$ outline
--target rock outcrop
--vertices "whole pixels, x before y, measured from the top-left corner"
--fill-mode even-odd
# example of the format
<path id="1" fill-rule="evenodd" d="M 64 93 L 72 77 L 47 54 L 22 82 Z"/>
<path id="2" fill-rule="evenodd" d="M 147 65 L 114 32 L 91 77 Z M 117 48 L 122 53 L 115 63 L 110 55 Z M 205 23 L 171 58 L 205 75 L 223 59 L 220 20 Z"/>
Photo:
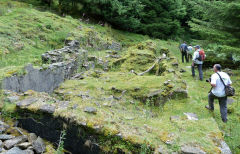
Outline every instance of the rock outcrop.
<path id="1" fill-rule="evenodd" d="M 26 73 L 25 75 L 14 75 L 10 77 L 5 78 L 2 83 L 3 89 L 9 90 L 17 92 L 24 92 L 28 90 L 32 90 L 40 92 L 46 92 L 50 93 L 62 83 L 65 79 L 69 79 L 75 72 L 78 68 L 82 66 L 82 65 L 86 59 L 87 52 L 84 50 L 80 50 L 78 41 L 73 41 L 69 43 L 64 48 L 47 52 L 42 55 L 42 62 L 45 63 L 50 63 L 46 68 L 40 67 L 42 68 L 34 68 L 31 64 L 25 67 L 24 69 Z"/>

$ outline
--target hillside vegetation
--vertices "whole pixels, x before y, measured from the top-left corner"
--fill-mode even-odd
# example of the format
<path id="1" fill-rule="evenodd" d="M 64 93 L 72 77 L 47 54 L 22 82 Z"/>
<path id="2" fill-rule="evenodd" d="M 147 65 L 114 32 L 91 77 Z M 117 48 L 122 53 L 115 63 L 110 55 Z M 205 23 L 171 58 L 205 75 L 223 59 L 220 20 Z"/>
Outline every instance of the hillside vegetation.
<path id="1" fill-rule="evenodd" d="M 0 5 L 0 79 L 15 74 L 23 75 L 22 69 L 26 64 L 31 63 L 38 67 L 45 67 L 41 60 L 42 53 L 63 47 L 65 43 L 74 40 L 78 40 L 81 48 L 88 51 L 88 62 L 94 61 L 94 69 L 89 62 L 90 69 L 80 70 L 76 73 L 82 73 L 83 79 L 68 79 L 52 94 L 34 92 L 30 90 L 23 95 L 14 93 L 13 95 L 20 95 L 20 101 L 30 97 L 42 98 L 37 102 L 30 105 L 27 109 L 35 112 L 39 111 L 40 104 L 58 105 L 56 100 L 69 101 L 67 108 L 55 110 L 54 116 L 70 119 L 79 124 L 85 123 L 88 128 L 97 129 L 102 136 L 99 140 L 100 146 L 103 151 L 117 153 L 119 149 L 127 153 L 163 153 L 182 152 L 182 147 L 187 146 L 195 147 L 208 153 L 220 153 L 221 142 L 225 140 L 234 154 L 240 152 L 240 131 L 239 81 L 240 70 L 232 70 L 232 79 L 237 92 L 233 103 L 229 105 L 229 122 L 225 124 L 221 122 L 218 106 L 212 114 L 203 107 L 207 104 L 207 93 L 210 88 L 208 84 L 191 77 L 190 64 L 179 64 L 180 54 L 178 47 L 178 42 L 155 39 L 148 36 L 116 30 L 107 25 L 89 24 L 85 21 L 75 19 L 70 16 L 63 17 L 48 11 L 39 10 L 31 4 L 18 1 L 1 0 Z M 95 114 L 86 113 L 84 109 L 90 106 L 97 110 Z M 195 113 L 198 120 L 188 120 L 186 113 Z M 213 71 L 207 68 L 204 72 L 204 77 L 208 78 Z M 0 104 L 6 108 L 15 105 L 3 100 L 6 105 Z M 142 75 L 140 74 L 154 65 L 152 70 Z M 107 67 L 103 65 L 106 61 Z"/>
<path id="2" fill-rule="evenodd" d="M 220 0 L 216 1 L 200 0 L 176 0 L 178 1 L 170 0 L 155 1 L 145 0 L 118 0 L 108 1 L 102 0 L 98 1 L 92 0 L 74 0 L 70 1 L 66 0 L 43 0 L 37 5 L 45 6 L 47 3 L 50 8 L 57 9 L 60 14 L 71 14 L 83 18 L 87 18 L 91 17 L 103 20 L 99 23 L 103 24 L 106 22 L 111 24 L 116 28 L 148 35 L 156 38 L 165 39 L 170 39 L 179 40 L 183 39 L 190 44 L 198 40 L 197 43 L 201 45 L 206 50 L 209 55 L 208 59 L 209 63 L 225 61 L 222 63 L 229 63 L 232 68 L 235 64 L 239 65 L 240 57 L 239 23 L 240 5 L 239 0 Z M 38 1 L 30 1 L 35 3 Z"/>

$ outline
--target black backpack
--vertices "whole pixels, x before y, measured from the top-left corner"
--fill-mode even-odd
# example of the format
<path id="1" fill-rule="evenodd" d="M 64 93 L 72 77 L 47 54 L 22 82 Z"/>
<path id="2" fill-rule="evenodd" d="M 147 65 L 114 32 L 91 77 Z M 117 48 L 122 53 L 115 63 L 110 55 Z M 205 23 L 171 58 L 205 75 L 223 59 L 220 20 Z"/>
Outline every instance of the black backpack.
<path id="1" fill-rule="evenodd" d="M 200 61 L 202 61 L 202 56 L 198 53 L 199 54 L 197 58 L 196 59 Z"/>
<path id="2" fill-rule="evenodd" d="M 182 52 L 187 52 L 188 49 L 186 44 L 184 47 L 183 45 Z"/>

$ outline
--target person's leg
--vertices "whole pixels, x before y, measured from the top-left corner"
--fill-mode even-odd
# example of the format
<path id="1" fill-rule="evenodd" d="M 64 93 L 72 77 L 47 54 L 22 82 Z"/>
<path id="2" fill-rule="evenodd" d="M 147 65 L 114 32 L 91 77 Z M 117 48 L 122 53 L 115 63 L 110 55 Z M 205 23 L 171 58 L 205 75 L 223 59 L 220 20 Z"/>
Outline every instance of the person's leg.
<path id="1" fill-rule="evenodd" d="M 191 54 L 188 54 L 188 60 L 190 63 L 191 59 Z"/>
<path id="2" fill-rule="evenodd" d="M 192 72 L 192 76 L 195 77 L 195 68 L 193 67 L 196 67 L 191 65 Z M 196 65 L 195 63 L 194 65 Z"/>
<path id="3" fill-rule="evenodd" d="M 218 98 L 219 102 L 220 108 L 221 117 L 223 122 L 227 122 L 227 97 L 220 97 L 222 98 Z"/>
<path id="4" fill-rule="evenodd" d="M 199 78 L 201 80 L 203 80 L 203 75 L 202 68 L 202 64 L 198 64 Z"/>
<path id="5" fill-rule="evenodd" d="M 182 56 L 182 63 L 184 63 L 184 55 L 183 51 L 181 52 Z"/>
<path id="6" fill-rule="evenodd" d="M 188 54 L 186 50 L 185 53 L 185 59 L 187 63 L 189 62 L 188 58 Z"/>
<path id="7" fill-rule="evenodd" d="M 214 100 L 215 96 L 214 93 L 213 95 L 211 91 L 208 95 L 208 102 L 209 106 L 207 107 L 206 105 L 206 109 L 207 108 L 210 110 L 214 110 Z"/>

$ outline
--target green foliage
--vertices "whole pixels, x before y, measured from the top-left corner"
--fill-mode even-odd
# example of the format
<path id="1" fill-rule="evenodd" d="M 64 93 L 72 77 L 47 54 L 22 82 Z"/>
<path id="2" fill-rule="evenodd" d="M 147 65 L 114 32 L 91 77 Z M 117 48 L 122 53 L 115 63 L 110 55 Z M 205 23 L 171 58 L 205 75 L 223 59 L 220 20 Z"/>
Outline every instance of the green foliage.
<path id="1" fill-rule="evenodd" d="M 56 154 L 63 154 L 64 152 L 64 141 L 66 133 L 66 131 L 64 130 L 62 131 L 61 132 L 60 139 L 59 140 L 58 147 L 55 153 Z"/>
<path id="2" fill-rule="evenodd" d="M 169 36 L 174 36 L 178 35 L 183 31 L 180 25 L 181 25 L 180 20 L 183 19 L 186 14 L 186 9 L 182 2 L 182 0 L 160 0 L 162 1 L 156 0 L 152 1 L 148 0 L 143 0 L 141 1 L 144 6 L 143 10 L 140 14 L 142 26 L 141 24 L 141 32 L 148 35 L 159 38 L 169 38 Z"/>
<path id="3" fill-rule="evenodd" d="M 81 0 L 83 1 L 75 0 L 56 0 L 55 7 L 60 10 L 61 14 L 70 13 L 79 15 L 79 13 L 87 14 L 88 15 L 101 17 L 103 20 L 120 29 L 127 30 L 133 32 L 141 33 L 149 35 L 154 37 L 167 39 L 166 38 L 178 36 L 183 30 L 181 27 L 181 21 L 186 14 L 186 9 L 183 4 L 183 0 L 156 0 L 152 1 L 148 0 L 113 0 L 109 1 L 103 0 L 95 1 L 97 0 Z M 49 1 L 51 0 L 43 0 L 41 1 L 49 5 L 53 4 L 54 4 L 55 0 L 50 4 Z"/>
<path id="4" fill-rule="evenodd" d="M 150 147 L 146 144 L 142 144 L 141 147 L 140 154 L 150 154 L 151 152 L 151 151 Z"/>
<path id="5" fill-rule="evenodd" d="M 6 8 L 2 7 L 0 7 L 0 16 L 2 16 L 7 12 Z"/>
<path id="6" fill-rule="evenodd" d="M 238 0 L 228 1 L 216 1 L 196 0 L 192 0 L 187 3 L 192 5 L 192 7 L 197 11 L 193 11 L 192 19 L 188 21 L 189 26 L 191 27 L 191 31 L 199 37 L 195 38 L 199 40 L 204 40 L 205 43 L 203 44 L 205 48 L 209 49 L 208 54 L 217 56 L 226 61 L 229 60 L 230 63 L 235 62 L 239 62 L 240 48 L 240 31 L 239 33 L 240 25 L 239 19 L 240 9 L 240 4 Z"/>
<path id="7" fill-rule="evenodd" d="M 1 117 L 6 118 L 4 119 L 16 118 L 17 116 L 16 111 L 15 113 L 16 105 L 14 104 L 12 104 L 8 102 L 4 102 L 6 103 L 2 103 L 1 106 Z M 0 95 L 0 99 L 3 99 L 4 97 Z M 3 102 L 5 101 L 0 101 Z"/>

